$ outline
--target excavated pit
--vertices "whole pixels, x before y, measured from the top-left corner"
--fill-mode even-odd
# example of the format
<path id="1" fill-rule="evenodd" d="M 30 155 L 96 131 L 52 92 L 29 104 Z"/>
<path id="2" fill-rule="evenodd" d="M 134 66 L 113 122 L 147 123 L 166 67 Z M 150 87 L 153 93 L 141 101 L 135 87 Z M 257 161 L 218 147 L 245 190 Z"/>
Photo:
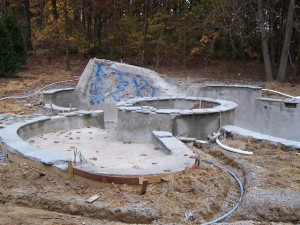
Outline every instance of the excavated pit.
<path id="1" fill-rule="evenodd" d="M 226 168 L 232 170 L 245 185 L 245 195 L 237 212 L 228 221 L 232 222 L 241 220 L 295 222 L 299 221 L 299 168 L 297 164 L 299 155 L 293 149 L 300 149 L 298 130 L 300 116 L 298 99 L 272 99 L 262 98 L 262 88 L 254 86 L 219 84 L 191 84 L 188 88 L 167 84 L 157 73 L 145 69 L 104 60 L 95 59 L 90 62 L 75 89 L 58 89 L 44 92 L 45 107 L 53 111 L 64 112 L 54 117 L 39 117 L 8 126 L 0 131 L 1 147 L 10 160 L 21 163 L 21 169 L 14 166 L 20 181 L 11 183 L 6 175 L 0 178 L 6 188 L 0 195 L 0 203 L 14 202 L 20 206 L 37 208 L 93 218 L 130 223 L 189 223 L 183 215 L 193 212 L 197 222 L 209 221 L 223 215 L 237 202 L 239 193 L 235 182 L 226 172 Z M 60 178 L 59 187 L 51 197 L 47 188 L 41 189 L 42 184 L 49 183 L 49 187 L 58 185 L 50 171 L 42 178 L 36 170 L 33 174 L 27 172 L 27 163 L 39 169 L 51 168 L 67 177 L 71 174 L 68 162 L 72 162 L 74 180 L 82 181 L 101 181 L 115 184 L 97 191 L 101 196 L 94 206 L 87 207 L 83 201 L 96 191 L 88 187 L 64 184 L 66 178 Z M 227 145 L 253 151 L 254 155 L 248 156 L 238 155 L 222 150 L 214 144 L 203 144 L 208 135 L 221 130 L 227 134 L 228 139 L 221 140 Z M 148 197 L 137 197 L 138 188 L 114 185 L 118 184 L 141 184 L 142 179 L 148 179 L 150 183 L 165 181 L 155 186 L 149 185 L 147 192 Z M 33 183 L 28 190 L 21 191 L 22 177 L 28 178 L 28 182 Z M 198 148 L 183 144 L 181 138 L 192 141 Z M 4 174 L 10 171 L 4 166 L 0 166 L 0 172 Z M 33 189 L 38 191 L 38 196 L 32 197 Z M 55 199 L 56 195 L 63 195 L 63 200 Z M 74 195 L 63 192 L 65 185 L 70 193 Z M 63 210 L 55 206 L 63 204 Z M 280 170 L 274 167 L 278 163 Z M 103 213 L 92 213 L 96 210 Z M 200 157 L 200 167 L 197 162 Z"/>

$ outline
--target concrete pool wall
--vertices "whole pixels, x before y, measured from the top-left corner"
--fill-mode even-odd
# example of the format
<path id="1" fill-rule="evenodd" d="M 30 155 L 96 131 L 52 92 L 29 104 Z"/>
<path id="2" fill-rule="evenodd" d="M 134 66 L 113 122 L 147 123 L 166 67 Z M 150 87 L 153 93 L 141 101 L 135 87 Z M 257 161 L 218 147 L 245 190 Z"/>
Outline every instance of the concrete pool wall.
<path id="1" fill-rule="evenodd" d="M 236 108 L 234 125 L 253 131 L 273 136 L 296 141 L 300 141 L 299 128 L 300 130 L 300 100 L 292 99 L 286 99 L 284 100 L 280 99 L 262 98 L 262 89 L 261 87 L 246 85 L 211 84 L 204 85 L 202 84 L 193 84 L 187 89 L 187 94 L 195 96 L 202 96 L 227 100 L 232 101 L 238 104 L 238 107 Z"/>
<path id="2" fill-rule="evenodd" d="M 149 182 L 159 182 L 161 177 L 165 176 L 171 173 L 183 172 L 188 168 L 196 168 L 198 165 L 196 160 L 198 156 L 189 148 L 171 134 L 171 133 L 156 131 L 151 132 L 152 137 L 151 141 L 143 145 L 139 144 L 135 146 L 134 142 L 127 146 L 126 143 L 115 140 L 113 135 L 111 140 L 107 140 L 105 132 L 108 134 L 113 134 L 114 130 L 105 131 L 103 111 L 82 111 L 63 113 L 57 116 L 49 117 L 43 116 L 27 121 L 20 122 L 9 126 L 0 131 L 1 149 L 7 154 L 9 159 L 14 159 L 19 157 L 23 160 L 29 160 L 34 163 L 41 163 L 41 165 L 46 165 L 65 173 L 70 171 L 70 162 L 73 162 L 71 169 L 74 176 L 96 181 L 133 184 L 139 184 L 142 177 L 149 179 Z M 82 161 L 77 161 L 77 157 L 73 158 L 73 152 L 77 143 L 71 143 L 71 139 L 75 141 L 80 142 L 80 135 L 84 135 L 81 138 L 85 139 L 86 146 L 81 146 L 83 155 L 88 157 Z M 102 161 L 107 156 L 103 155 L 102 160 L 96 162 L 97 158 L 93 157 L 98 150 L 105 154 L 104 146 L 108 148 L 110 159 Z M 100 128 L 100 136 L 95 136 L 93 141 L 89 138 L 93 133 L 98 132 L 90 128 Z M 128 157 L 129 153 L 125 152 L 121 153 L 123 149 L 135 149 L 136 153 L 132 154 Z M 119 154 L 114 156 L 114 151 L 108 147 L 116 146 Z M 134 162 L 138 162 L 139 166 L 132 164 Z M 71 133 L 75 133 L 75 136 L 71 137 Z M 102 148 L 96 145 L 101 143 Z M 121 156 L 125 157 L 122 162 Z M 114 161 L 118 161 L 117 165 Z M 39 147 L 42 144 L 43 148 Z"/>
<path id="3" fill-rule="evenodd" d="M 197 97 L 160 97 L 158 98 L 146 98 L 134 99 L 118 103 L 118 121 L 117 136 L 119 140 L 132 141 L 137 141 L 142 142 L 151 140 L 151 132 L 154 130 L 158 130 L 171 132 L 175 136 L 191 137 L 202 140 L 206 139 L 207 135 L 215 132 L 225 125 L 229 125 L 234 123 L 234 111 L 237 106 L 235 103 L 227 101 Z M 204 108 L 199 108 L 199 104 L 204 105 Z M 208 104 L 211 108 L 205 108 Z M 193 108 L 193 106 L 197 106 L 197 108 Z"/>
<path id="4" fill-rule="evenodd" d="M 77 111 L 79 112 L 74 112 L 51 117 L 42 116 L 28 121 L 19 122 L 9 126 L 4 129 L 0 130 L 0 134 L 1 148 L 13 154 L 16 154 L 34 161 L 49 165 L 54 165 L 62 169 L 66 169 L 66 162 L 71 159 L 63 156 L 59 154 L 54 154 L 50 151 L 46 149 L 39 149 L 32 146 L 26 142 L 26 139 L 42 134 L 49 133 L 62 130 L 67 130 L 71 129 L 80 128 L 84 126 L 90 126 L 104 128 L 104 120 L 103 111 L 95 111 L 91 112 L 85 111 Z"/>
<path id="5" fill-rule="evenodd" d="M 286 100 L 265 98 L 262 97 L 262 88 L 257 86 L 250 85 L 210 84 L 199 84 L 195 83 L 188 86 L 181 84 L 188 89 L 181 92 L 188 96 L 204 97 L 220 99 L 236 102 L 238 106 L 235 111 L 234 125 L 246 129 L 264 134 L 296 141 L 300 141 L 300 134 L 298 136 L 300 112 L 299 100 L 291 99 Z M 92 104 L 82 101 L 75 89 L 60 89 L 56 90 L 51 90 L 44 93 L 45 107 L 60 111 L 67 111 L 79 109 L 100 109 L 105 111 L 105 120 L 118 120 L 118 111 L 115 104 L 119 103 L 114 101 L 108 96 L 102 104 Z M 191 101 L 181 101 L 166 102 L 158 101 L 156 102 L 149 102 L 149 106 L 162 109 L 175 108 L 181 109 L 190 107 Z M 175 120 L 177 123 L 168 124 L 161 114 L 162 120 L 166 122 L 164 129 L 174 132 L 177 136 L 181 134 L 177 127 L 185 126 L 186 122 L 182 123 L 180 119 Z M 86 67 L 90 68 L 83 73 L 87 73 L 91 70 L 90 67 L 94 68 L 93 73 L 96 77 L 95 67 L 102 61 L 94 60 Z M 171 88 L 171 93 L 175 93 L 177 89 L 173 85 L 160 92 L 165 94 L 168 88 Z M 161 83 L 166 88 L 165 82 L 154 82 L 158 90 Z M 129 99 L 132 97 L 129 93 L 125 92 L 126 96 L 123 100 Z M 141 77 L 150 70 L 145 70 L 143 75 L 137 77 Z M 139 67 L 134 67 L 136 74 Z M 150 116 L 149 119 L 154 118 L 158 116 Z M 196 127 L 202 127 L 202 124 L 198 124 Z M 122 68 L 125 68 L 128 64 L 124 64 Z M 87 80 L 85 87 L 89 87 Z M 195 124 L 190 117 L 191 124 Z M 143 96 L 146 98 L 151 98 L 151 96 Z M 199 133 L 199 137 L 205 135 Z M 82 89 L 84 85 L 79 85 Z M 148 125 L 144 121 L 144 126 Z M 88 80 L 92 79 L 90 75 Z"/>

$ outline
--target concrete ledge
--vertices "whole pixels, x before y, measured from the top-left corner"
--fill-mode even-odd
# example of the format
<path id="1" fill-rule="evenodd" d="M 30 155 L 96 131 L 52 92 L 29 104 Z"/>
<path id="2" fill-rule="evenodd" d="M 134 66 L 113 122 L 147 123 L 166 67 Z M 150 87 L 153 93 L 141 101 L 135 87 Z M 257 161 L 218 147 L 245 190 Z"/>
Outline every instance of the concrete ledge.
<path id="1" fill-rule="evenodd" d="M 143 107 L 148 107 L 152 111 L 161 114 L 178 114 L 182 115 L 201 114 L 205 114 L 219 112 L 223 112 L 233 110 L 238 106 L 236 103 L 224 100 L 214 99 L 203 97 L 195 97 L 187 96 L 189 97 L 181 96 L 172 96 L 174 97 L 166 96 L 150 98 L 138 98 L 130 99 L 126 101 L 120 102 L 117 105 L 119 110 L 134 111 L 144 113 L 148 110 L 143 110 Z M 203 101 L 214 105 L 212 108 L 191 109 L 198 101 Z M 164 104 L 163 109 L 159 108 L 160 103 Z M 158 104 L 158 106 L 147 106 L 151 103 L 155 105 Z"/>
<path id="2" fill-rule="evenodd" d="M 205 87 L 223 88 L 223 87 L 230 88 L 245 88 L 257 90 L 261 90 L 262 88 L 262 87 L 251 85 L 235 84 L 208 84 L 204 86 L 207 86 Z"/>
<path id="3" fill-rule="evenodd" d="M 246 137 L 251 137 L 258 140 L 265 140 L 271 143 L 275 144 L 280 143 L 285 146 L 293 149 L 297 149 L 300 150 L 300 142 L 296 141 L 289 140 L 272 136 L 259 133 L 245 129 L 236 126 L 228 125 L 223 127 L 222 126 L 222 130 L 228 132 L 229 132 L 235 135 L 238 135 Z"/>
<path id="4" fill-rule="evenodd" d="M 60 92 L 67 91 L 72 91 L 75 89 L 73 88 L 61 88 L 57 89 L 53 89 L 42 92 L 43 95 L 52 95 Z"/>
<path id="5" fill-rule="evenodd" d="M 64 112 L 75 111 L 78 109 L 76 108 L 70 108 L 70 107 L 68 108 L 60 106 L 58 106 L 53 103 L 51 104 L 45 103 L 44 107 L 47 109 L 49 109 L 60 112 Z"/>

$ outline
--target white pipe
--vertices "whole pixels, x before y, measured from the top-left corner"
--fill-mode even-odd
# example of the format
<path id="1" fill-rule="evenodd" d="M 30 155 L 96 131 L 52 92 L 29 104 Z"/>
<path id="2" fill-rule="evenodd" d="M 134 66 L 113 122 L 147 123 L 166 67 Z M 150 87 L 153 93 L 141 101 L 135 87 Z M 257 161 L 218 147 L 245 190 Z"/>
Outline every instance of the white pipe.
<path id="1" fill-rule="evenodd" d="M 184 142 L 195 142 L 196 140 L 196 138 L 183 137 L 179 137 L 180 140 Z"/>
<path id="2" fill-rule="evenodd" d="M 46 88 L 53 85 L 60 83 L 75 81 L 78 81 L 78 77 L 77 79 L 69 80 L 60 81 L 49 84 L 43 87 L 37 91 L 32 94 L 27 95 L 23 96 L 11 96 L 5 97 L 0 99 L 1 102 L 1 100 L 10 99 L 19 99 L 28 98 L 33 96 L 37 94 Z"/>
<path id="3" fill-rule="evenodd" d="M 253 154 L 253 152 L 246 151 L 230 147 L 225 145 L 220 142 L 218 136 L 216 139 L 216 142 L 218 145 L 226 150 L 233 152 L 242 154 L 249 155 Z"/>
<path id="4" fill-rule="evenodd" d="M 300 99 L 300 96 L 293 96 L 286 94 L 285 94 L 281 92 L 269 89 L 262 89 L 262 91 L 272 92 L 283 96 L 295 99 Z"/>

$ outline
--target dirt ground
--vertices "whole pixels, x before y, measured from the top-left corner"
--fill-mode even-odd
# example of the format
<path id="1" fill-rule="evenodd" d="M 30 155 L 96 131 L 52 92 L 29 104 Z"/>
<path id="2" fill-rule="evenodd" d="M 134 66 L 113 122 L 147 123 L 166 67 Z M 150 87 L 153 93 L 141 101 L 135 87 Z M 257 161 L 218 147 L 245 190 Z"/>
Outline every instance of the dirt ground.
<path id="1" fill-rule="evenodd" d="M 230 146 L 237 147 L 255 152 L 252 156 L 237 155 L 223 150 L 214 144 L 191 146 L 201 157 L 200 168 L 188 174 L 169 175 L 162 183 L 149 185 L 145 195 L 138 195 L 139 186 L 104 184 L 94 187 L 77 182 L 72 182 L 53 172 L 48 172 L 44 175 L 32 169 L 26 164 L 17 164 L 12 162 L 0 163 L 0 224 L 131 224 L 197 224 L 215 219 L 230 210 L 235 204 L 239 197 L 239 189 L 236 182 L 225 169 L 229 169 L 237 175 L 244 185 L 244 196 L 239 208 L 231 217 L 226 220 L 226 224 L 300 224 L 300 156 L 297 151 L 289 149 L 279 149 L 275 146 L 268 143 L 252 140 L 248 141 L 238 137 L 232 137 L 221 141 Z M 8 79 L 0 78 L 0 98 L 13 95 L 29 94 L 50 83 L 58 81 L 78 78 L 89 59 L 81 56 L 71 56 L 72 71 L 68 72 L 64 71 L 63 57 L 59 57 L 51 60 L 32 56 L 16 78 Z M 278 90 L 291 95 L 300 96 L 300 84 L 294 84 L 262 83 L 262 76 L 263 68 L 259 65 L 253 70 L 254 65 L 250 63 L 240 72 L 240 66 L 236 68 L 220 62 L 214 62 L 207 68 L 201 66 L 184 69 L 176 67 L 160 68 L 158 71 L 168 76 L 184 78 L 189 77 L 193 82 L 218 81 L 234 82 L 252 84 L 259 84 L 267 88 Z M 12 116 L 44 112 L 41 100 L 38 96 L 23 100 L 8 100 L 0 101 L 0 114 L 8 114 Z M 86 203 L 86 199 L 95 194 L 99 194 L 100 198 L 91 204 Z M 56 86 L 76 85 L 76 80 L 68 84 L 61 84 Z M 194 218 L 185 217 L 190 213 Z"/>

